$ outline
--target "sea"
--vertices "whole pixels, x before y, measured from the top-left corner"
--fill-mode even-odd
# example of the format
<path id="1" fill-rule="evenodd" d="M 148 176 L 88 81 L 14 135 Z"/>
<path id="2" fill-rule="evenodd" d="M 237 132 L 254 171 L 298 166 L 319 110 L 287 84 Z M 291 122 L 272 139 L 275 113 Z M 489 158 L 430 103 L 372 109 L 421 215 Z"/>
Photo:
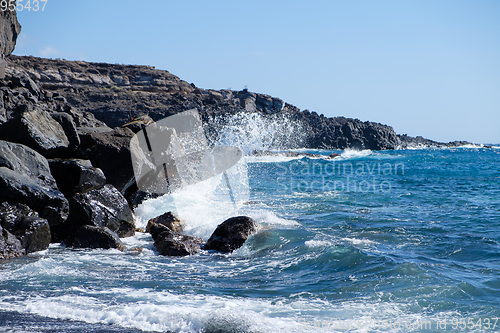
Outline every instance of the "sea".
<path id="1" fill-rule="evenodd" d="M 124 239 L 125 251 L 73 249 L 54 243 L 47 250 L 0 263 L 0 332 L 500 332 L 500 147 L 467 146 L 447 149 L 420 147 L 402 150 L 381 151 L 359 150 L 315 150 L 295 149 L 297 156 L 282 155 L 256 156 L 248 153 L 257 147 L 273 148 L 265 128 L 257 126 L 253 134 L 245 132 L 235 140 L 247 153 L 232 176 L 241 182 L 230 190 L 222 177 L 216 177 L 184 189 L 178 193 L 148 200 L 136 208 L 137 227 L 144 228 L 148 220 L 167 211 L 174 211 L 185 221 L 186 233 L 208 239 L 217 225 L 230 216 L 248 215 L 260 224 L 259 230 L 249 238 L 241 248 L 229 254 L 207 251 L 185 257 L 168 257 L 157 254 L 150 234 L 138 232 L 134 237 Z M 229 189 L 232 193 L 234 201 L 226 199 Z M 231 137 L 235 127 L 222 141 Z"/>

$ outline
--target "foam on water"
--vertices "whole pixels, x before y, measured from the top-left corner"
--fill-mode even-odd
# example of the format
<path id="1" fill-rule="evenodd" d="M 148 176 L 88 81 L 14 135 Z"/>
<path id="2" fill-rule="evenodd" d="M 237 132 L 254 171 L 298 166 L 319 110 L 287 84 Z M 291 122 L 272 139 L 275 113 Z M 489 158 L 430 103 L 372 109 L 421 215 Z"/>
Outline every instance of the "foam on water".
<path id="1" fill-rule="evenodd" d="M 348 159 L 363 158 L 373 154 L 374 153 L 370 150 L 361 150 L 345 149 L 338 158 L 341 159 Z"/>

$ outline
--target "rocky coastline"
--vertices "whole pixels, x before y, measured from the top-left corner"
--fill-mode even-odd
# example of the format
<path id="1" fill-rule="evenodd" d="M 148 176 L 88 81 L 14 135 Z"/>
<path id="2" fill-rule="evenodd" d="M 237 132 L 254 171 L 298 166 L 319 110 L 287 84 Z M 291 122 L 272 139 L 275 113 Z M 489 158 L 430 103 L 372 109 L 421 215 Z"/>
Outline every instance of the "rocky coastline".
<path id="1" fill-rule="evenodd" d="M 307 110 L 303 111 L 277 98 L 244 90 L 240 91 L 201 89 L 166 71 L 147 66 L 109 64 L 18 56 L 11 55 L 21 28 L 14 12 L 1 11 L 0 19 L 0 260 L 20 256 L 47 249 L 51 242 L 62 242 L 69 246 L 79 248 L 124 248 L 120 238 L 133 236 L 136 231 L 133 209 L 146 195 L 138 190 L 135 184 L 129 145 L 130 139 L 138 129 L 133 123 L 123 127 L 131 118 L 145 122 L 156 121 L 185 110 L 197 108 L 207 125 L 215 119 L 223 123 L 226 116 L 241 113 L 257 113 L 265 117 L 283 116 L 294 122 L 300 123 L 304 139 L 300 144 L 305 148 L 382 150 L 403 148 L 424 144 L 445 147 L 468 144 L 467 142 L 439 143 L 424 139 L 397 135 L 391 126 L 341 117 L 329 118 Z M 162 220 L 151 222 L 149 228 L 159 253 L 167 255 L 183 255 L 194 254 L 202 248 L 227 252 L 242 245 L 247 236 L 259 228 L 254 221 L 245 217 L 236 217 L 222 223 L 206 245 L 201 240 L 183 234 Z"/>

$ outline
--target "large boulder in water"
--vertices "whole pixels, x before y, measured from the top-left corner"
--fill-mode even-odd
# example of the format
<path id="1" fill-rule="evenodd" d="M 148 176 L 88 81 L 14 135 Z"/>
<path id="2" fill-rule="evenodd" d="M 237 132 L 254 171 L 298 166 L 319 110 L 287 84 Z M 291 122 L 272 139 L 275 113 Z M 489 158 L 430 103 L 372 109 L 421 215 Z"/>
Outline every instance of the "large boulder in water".
<path id="1" fill-rule="evenodd" d="M 164 225 L 165 226 L 174 232 L 182 232 L 184 228 L 184 224 L 182 220 L 177 216 L 171 212 L 167 212 L 157 217 L 153 218 L 149 220 L 146 228 L 146 232 L 150 232 L 151 227 L 156 224 Z"/>
<path id="2" fill-rule="evenodd" d="M 70 213 L 66 222 L 60 226 L 52 229 L 53 233 L 53 241 L 58 242 L 62 242 L 73 235 L 76 230 L 81 226 L 88 225 L 98 227 L 106 227 L 115 232 L 119 230 L 122 224 L 129 225 L 135 230 L 135 225 L 134 216 L 122 194 L 112 185 L 108 184 L 102 188 L 91 190 L 84 193 L 76 194 L 70 201 Z"/>
<path id="3" fill-rule="evenodd" d="M 52 174 L 56 180 L 60 191 L 68 198 L 72 198 L 75 194 L 88 192 L 88 191 L 102 188 L 106 183 L 106 177 L 101 169 L 93 167 L 91 162 L 89 160 L 75 159 L 49 159 L 49 164 Z"/>
<path id="4" fill-rule="evenodd" d="M 99 227 L 86 225 L 77 229 L 71 240 L 67 242 L 67 245 L 76 248 L 87 248 L 94 249 L 98 248 L 109 249 L 113 248 L 123 250 L 124 246 L 117 234 L 112 231 L 108 228 L 104 227 Z"/>
<path id="5" fill-rule="evenodd" d="M 172 231 L 169 227 L 164 224 L 153 222 L 151 219 L 148 223 L 148 230 L 154 240 L 154 244 L 157 250 L 161 255 L 170 256 L 186 256 L 195 254 L 200 251 L 203 240 L 198 237 L 187 235 Z"/>
<path id="6" fill-rule="evenodd" d="M 233 217 L 228 219 L 219 225 L 213 233 L 205 245 L 205 250 L 215 250 L 223 252 L 231 252 L 241 247 L 251 234 L 257 231 L 259 225 L 254 220 L 249 217 L 243 216 L 239 216 L 237 217 Z"/>

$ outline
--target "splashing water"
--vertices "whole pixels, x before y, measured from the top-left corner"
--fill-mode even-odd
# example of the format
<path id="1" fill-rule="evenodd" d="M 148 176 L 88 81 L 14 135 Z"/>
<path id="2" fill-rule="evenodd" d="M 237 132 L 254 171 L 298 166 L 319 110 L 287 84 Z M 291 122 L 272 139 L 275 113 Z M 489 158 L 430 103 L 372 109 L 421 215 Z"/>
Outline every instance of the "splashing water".
<path id="1" fill-rule="evenodd" d="M 205 122 L 205 131 L 212 134 L 209 138 L 212 144 L 224 145 L 228 145 L 240 148 L 244 154 L 257 150 L 279 150 L 299 148 L 304 144 L 306 136 L 301 123 L 290 119 L 287 115 L 283 114 L 267 116 L 257 113 L 240 113 L 229 116 L 218 115 Z"/>
<path id="2" fill-rule="evenodd" d="M 249 201 L 250 193 L 248 178 L 247 158 L 243 157 L 236 165 L 226 171 L 226 175 L 221 175 L 186 187 L 174 193 L 144 202 L 135 210 L 139 220 L 138 226 L 144 227 L 148 220 L 167 211 L 173 211 L 185 221 L 187 233 L 207 238 L 219 223 L 231 216 L 239 214 L 244 204 Z M 255 150 L 278 150 L 296 147 L 302 142 L 304 137 L 301 125 L 282 115 L 268 117 L 255 113 L 241 113 L 229 116 L 216 116 L 205 123 L 205 132 L 211 133 L 215 130 L 218 134 L 208 137 L 212 145 L 222 146 L 226 145 L 240 148 L 246 154 Z"/>

